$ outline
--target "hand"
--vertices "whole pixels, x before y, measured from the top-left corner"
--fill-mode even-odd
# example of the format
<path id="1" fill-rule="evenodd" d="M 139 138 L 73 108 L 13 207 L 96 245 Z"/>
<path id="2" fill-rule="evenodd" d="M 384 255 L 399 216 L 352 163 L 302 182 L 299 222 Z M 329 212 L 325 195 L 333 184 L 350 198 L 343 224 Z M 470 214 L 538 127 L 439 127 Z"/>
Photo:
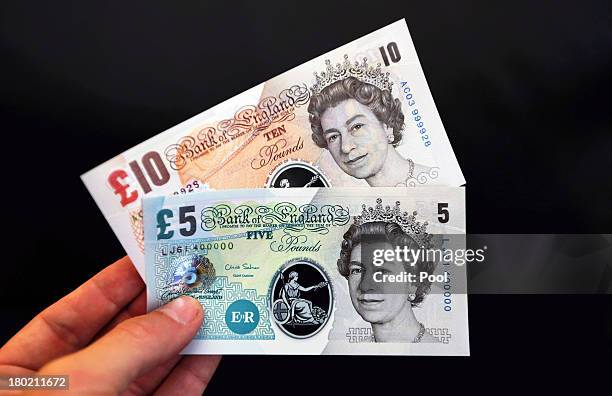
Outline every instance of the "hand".
<path id="1" fill-rule="evenodd" d="M 0 349 L 0 375 L 56 374 L 69 376 L 69 391 L 57 391 L 59 395 L 78 394 L 164 394 L 199 395 L 205 389 L 215 371 L 220 360 L 220 356 L 182 356 L 178 354 L 194 336 L 201 325 L 204 316 L 201 304 L 189 297 L 181 297 L 146 315 L 146 296 L 143 282 L 127 256 L 100 272 L 77 289 L 40 313 Z M 40 394 L 49 395 L 56 393 L 46 390 Z"/>

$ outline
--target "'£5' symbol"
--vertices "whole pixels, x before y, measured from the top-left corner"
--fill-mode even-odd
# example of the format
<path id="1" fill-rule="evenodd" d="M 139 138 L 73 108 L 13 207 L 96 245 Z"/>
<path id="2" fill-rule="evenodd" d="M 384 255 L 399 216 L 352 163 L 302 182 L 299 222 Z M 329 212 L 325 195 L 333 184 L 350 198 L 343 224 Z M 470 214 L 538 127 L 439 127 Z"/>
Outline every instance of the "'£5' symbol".
<path id="1" fill-rule="evenodd" d="M 169 239 L 173 237 L 174 231 L 166 229 L 171 225 L 167 220 L 168 218 L 172 218 L 174 213 L 169 209 L 163 209 L 158 212 L 157 217 L 157 227 L 159 231 L 157 237 L 158 240 L 163 239 Z"/>

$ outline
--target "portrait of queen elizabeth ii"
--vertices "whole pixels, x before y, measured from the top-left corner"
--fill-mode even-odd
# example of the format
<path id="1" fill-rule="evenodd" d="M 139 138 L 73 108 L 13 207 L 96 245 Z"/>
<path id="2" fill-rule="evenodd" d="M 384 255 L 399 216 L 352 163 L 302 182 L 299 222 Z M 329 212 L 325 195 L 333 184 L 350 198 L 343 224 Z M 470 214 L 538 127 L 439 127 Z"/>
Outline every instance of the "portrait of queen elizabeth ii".
<path id="1" fill-rule="evenodd" d="M 387 275 L 399 276 L 403 273 L 433 273 L 434 263 L 421 260 L 413 264 L 392 260 L 386 261 L 382 266 L 374 265 L 371 254 L 365 253 L 380 249 L 393 250 L 397 248 L 419 249 L 423 247 L 423 240 L 407 230 L 415 227 L 414 216 L 408 216 L 408 222 L 380 221 L 374 216 L 367 222 L 357 216 L 355 221 L 344 235 L 337 265 L 339 273 L 347 279 L 350 298 L 355 311 L 372 326 L 373 342 L 405 342 L 409 343 L 428 342 L 439 342 L 439 340 L 428 333 L 424 324 L 418 321 L 413 309 L 420 307 L 432 284 L 428 281 L 390 283 L 376 281 L 382 276 L 374 276 L 377 272 Z"/>
<path id="2" fill-rule="evenodd" d="M 387 186 L 406 185 L 407 181 L 424 172 L 429 172 L 430 168 L 415 163 L 412 159 L 403 157 L 396 149 L 402 139 L 404 127 L 404 116 L 399 99 L 393 97 L 391 91 L 393 83 L 389 78 L 389 73 L 383 73 L 379 65 L 375 68 L 368 65 L 366 57 L 362 62 L 351 63 L 345 54 L 343 65 L 339 64 L 334 68 L 329 60 L 326 61 L 327 70 L 319 75 L 315 73 L 316 82 L 311 89 L 312 95 L 308 109 L 312 133 L 311 138 L 317 146 L 327 149 L 340 169 L 347 174 L 357 179 L 362 179 L 372 186 Z"/>

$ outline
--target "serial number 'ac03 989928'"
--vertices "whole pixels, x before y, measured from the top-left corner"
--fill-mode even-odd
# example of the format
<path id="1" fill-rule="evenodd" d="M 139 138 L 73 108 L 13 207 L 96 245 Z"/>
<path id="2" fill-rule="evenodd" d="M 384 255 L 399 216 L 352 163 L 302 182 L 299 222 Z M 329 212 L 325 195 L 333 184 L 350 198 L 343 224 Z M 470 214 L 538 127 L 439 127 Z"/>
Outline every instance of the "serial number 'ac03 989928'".
<path id="1" fill-rule="evenodd" d="M 402 81 L 401 84 L 402 88 L 401 88 L 407 102 L 410 107 L 410 113 L 411 117 L 415 123 L 422 140 L 425 147 L 430 147 L 432 143 L 425 127 L 425 124 L 419 111 L 417 104 L 410 87 L 406 81 Z"/>

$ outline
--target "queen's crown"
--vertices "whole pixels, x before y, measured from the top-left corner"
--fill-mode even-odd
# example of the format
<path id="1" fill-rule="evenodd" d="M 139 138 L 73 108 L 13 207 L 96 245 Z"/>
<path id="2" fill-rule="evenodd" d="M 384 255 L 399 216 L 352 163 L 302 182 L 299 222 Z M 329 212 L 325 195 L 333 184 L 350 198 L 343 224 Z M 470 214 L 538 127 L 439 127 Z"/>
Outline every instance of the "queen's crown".
<path id="1" fill-rule="evenodd" d="M 366 204 L 362 205 L 362 214 L 354 217 L 354 224 L 359 226 L 366 223 L 375 222 L 380 222 L 395 223 L 399 225 L 405 233 L 412 237 L 417 244 L 422 248 L 428 249 L 433 247 L 433 235 L 427 234 L 426 229 L 428 222 L 420 223 L 416 221 L 417 212 L 415 210 L 410 216 L 407 211 L 401 212 L 400 207 L 400 202 L 396 201 L 394 209 L 388 205 L 383 208 L 382 202 L 382 198 L 377 198 L 375 207 L 366 207 Z"/>
<path id="2" fill-rule="evenodd" d="M 393 83 L 389 78 L 389 72 L 382 72 L 380 63 L 375 67 L 368 65 L 368 60 L 364 56 L 362 64 L 356 61 L 352 64 L 349 60 L 348 55 L 344 54 L 344 64 L 337 63 L 335 68 L 331 65 L 331 61 L 328 59 L 325 61 L 327 70 L 320 73 L 314 72 L 316 83 L 311 87 L 312 95 L 318 95 L 323 89 L 332 84 L 352 76 L 363 82 L 368 83 L 377 87 L 382 90 L 386 90 L 391 91 Z"/>

